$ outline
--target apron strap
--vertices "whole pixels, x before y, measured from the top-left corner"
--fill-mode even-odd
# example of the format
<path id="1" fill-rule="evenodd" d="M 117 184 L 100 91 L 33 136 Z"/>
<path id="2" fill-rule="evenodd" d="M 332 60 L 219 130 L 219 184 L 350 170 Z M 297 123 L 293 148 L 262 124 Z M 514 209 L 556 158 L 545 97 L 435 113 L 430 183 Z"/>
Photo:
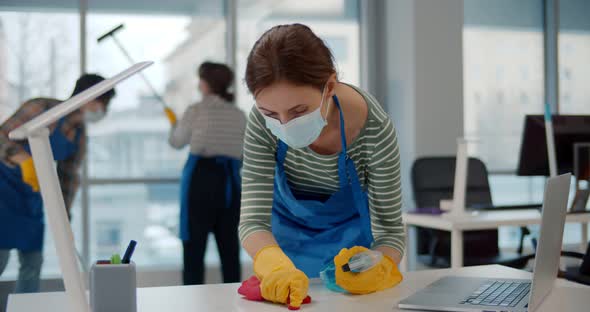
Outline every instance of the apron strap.
<path id="1" fill-rule="evenodd" d="M 356 177 L 356 174 L 350 174 L 357 172 L 354 168 L 354 163 L 349 158 L 347 154 L 347 150 L 345 128 L 345 123 L 343 113 L 338 99 L 335 94 L 332 98 L 336 106 L 339 111 L 340 125 L 341 142 L 342 150 L 338 157 L 338 169 L 340 189 L 352 182 L 352 178 L 356 178 L 357 183 L 358 185 L 358 177 Z M 288 145 L 279 139 L 277 145 L 276 158 L 277 164 L 280 168 L 284 168 L 284 162 L 288 149 Z M 351 171 L 349 167 L 348 162 L 352 163 L 354 170 Z M 359 188 L 360 190 L 360 183 Z"/>
<path id="2" fill-rule="evenodd" d="M 277 165 L 279 165 L 282 169 L 285 160 L 288 149 L 288 145 L 281 140 L 279 139 L 277 144 L 276 159 Z"/>
<path id="3" fill-rule="evenodd" d="M 80 138 L 82 134 L 82 128 L 78 127 L 77 127 L 75 131 L 76 131 L 74 139 L 72 143 L 76 145 L 78 145 L 80 142 Z M 58 122 L 54 131 L 61 131 L 61 129 L 66 121 L 67 116 L 63 116 Z"/>
<path id="4" fill-rule="evenodd" d="M 61 129 L 65 123 L 67 118 L 68 117 L 64 116 L 58 121 L 56 126 L 51 134 L 55 133 L 55 131 L 61 131 Z M 76 138 L 77 138 L 78 134 L 76 134 Z"/>
<path id="5" fill-rule="evenodd" d="M 76 133 L 73 144 L 79 145 L 80 143 L 80 138 L 82 135 L 82 128 L 78 128 L 77 130 L 76 128 Z"/>
<path id="6" fill-rule="evenodd" d="M 342 188 L 353 182 L 352 180 L 356 174 L 355 175 L 356 170 L 354 167 L 354 163 L 349 157 L 347 153 L 347 149 L 345 127 L 345 122 L 342 110 L 337 96 L 335 95 L 331 98 L 333 98 L 335 104 L 339 111 L 340 123 L 341 142 L 342 150 L 339 155 L 338 162 L 338 169 L 339 173 L 340 187 Z M 352 171 L 349 165 L 350 163 L 352 163 Z M 358 177 L 357 180 L 358 183 Z M 359 187 L 360 190 L 360 184 Z"/>
<path id="7" fill-rule="evenodd" d="M 239 181 L 239 160 L 228 157 L 218 156 L 220 157 L 216 157 L 216 163 L 223 166 L 226 178 L 225 201 L 226 209 L 229 209 L 232 205 L 234 197 L 233 194 L 234 194 L 234 187 L 237 188 L 240 182 Z M 239 191 L 239 189 L 236 189 L 235 191 Z"/>
<path id="8" fill-rule="evenodd" d="M 361 184 L 359 180 L 358 173 L 355 166 L 354 161 L 347 156 L 343 156 L 339 157 L 346 160 L 344 160 L 345 165 L 341 167 L 346 169 L 346 177 L 348 177 L 348 183 L 350 183 L 352 195 L 360 216 L 361 224 L 361 231 L 367 241 L 373 242 L 371 220 L 368 205 L 361 205 L 358 203 L 368 202 L 368 198 L 366 194 L 362 189 Z"/>
<path id="9" fill-rule="evenodd" d="M 355 203 L 359 203 L 368 200 L 363 194 L 357 171 L 353 160 L 348 157 L 346 139 L 344 119 L 342 110 L 338 99 L 335 94 L 333 97 L 334 102 L 339 110 L 340 120 L 340 127 L 342 146 L 342 150 L 339 156 L 339 171 L 341 188 L 350 182 L 352 193 Z M 363 205 L 358 205 L 362 226 L 362 232 L 370 242 L 373 240 L 371 229 L 371 224 L 369 212 Z"/>
<path id="10" fill-rule="evenodd" d="M 339 111 L 340 124 L 340 128 L 341 138 L 342 149 L 341 153 L 344 153 L 346 156 L 347 151 L 346 136 L 345 131 L 344 118 L 340 103 L 336 95 L 335 94 L 332 98 Z"/>

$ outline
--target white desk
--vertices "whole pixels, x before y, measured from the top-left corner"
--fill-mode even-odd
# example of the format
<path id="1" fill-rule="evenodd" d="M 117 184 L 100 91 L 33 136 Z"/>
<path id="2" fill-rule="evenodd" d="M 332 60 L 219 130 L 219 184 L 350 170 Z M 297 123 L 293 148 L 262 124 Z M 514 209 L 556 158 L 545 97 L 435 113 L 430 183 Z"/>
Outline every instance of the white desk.
<path id="1" fill-rule="evenodd" d="M 336 311 L 340 312 L 385 311 L 398 311 L 397 302 L 429 284 L 440 277 L 451 274 L 466 276 L 487 277 L 530 278 L 531 274 L 527 272 L 496 265 L 413 272 L 407 273 L 403 282 L 395 288 L 373 294 L 358 296 L 344 295 L 332 292 L 324 288 L 318 280 L 312 280 L 309 293 L 312 297 L 312 304 L 304 306 L 301 311 Z M 247 301 L 241 298 L 237 293 L 238 284 L 220 284 L 216 285 L 143 288 L 138 289 L 138 312 L 155 312 L 172 311 L 176 312 L 215 311 L 250 311 L 263 312 L 268 311 L 289 312 L 285 306 L 273 304 Z M 585 311 L 590 304 L 590 287 L 581 286 L 564 280 L 559 280 L 553 292 L 547 299 L 538 312 L 558 311 L 563 312 L 574 312 Z M 67 309 L 66 298 L 64 292 L 48 293 L 9 295 L 7 312 L 52 311 L 74 312 Z"/>
<path id="2" fill-rule="evenodd" d="M 407 234 L 410 226 L 416 226 L 447 231 L 451 233 L 451 268 L 458 268 L 463 266 L 463 231 L 491 229 L 496 229 L 501 226 L 524 226 L 536 224 L 540 224 L 541 218 L 541 213 L 533 209 L 525 210 L 511 210 L 489 211 L 481 211 L 475 214 L 468 212 L 463 215 L 452 215 L 448 214 L 438 215 L 406 213 L 403 214 L 403 220 Z M 590 221 L 590 213 L 578 213 L 566 215 L 566 223 L 579 223 L 582 225 L 581 246 L 581 251 L 585 252 L 586 246 L 588 242 L 588 224 Z M 406 242 L 407 254 L 411 254 L 414 250 L 407 240 Z M 402 264 L 402 270 L 407 269 L 407 257 L 404 257 Z"/>

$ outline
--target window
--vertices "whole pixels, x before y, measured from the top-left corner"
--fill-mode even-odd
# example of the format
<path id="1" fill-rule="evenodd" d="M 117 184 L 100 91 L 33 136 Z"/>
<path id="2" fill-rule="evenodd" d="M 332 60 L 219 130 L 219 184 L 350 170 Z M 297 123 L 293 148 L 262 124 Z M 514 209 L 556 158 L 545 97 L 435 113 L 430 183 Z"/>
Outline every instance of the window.
<path id="1" fill-rule="evenodd" d="M 193 104 L 198 98 L 196 70 L 201 61 L 208 59 L 222 61 L 225 55 L 223 15 L 218 17 L 218 29 L 204 34 L 200 31 L 204 26 L 198 17 L 178 15 L 144 15 L 90 13 L 88 19 L 88 67 L 90 72 L 98 72 L 108 76 L 131 65 L 112 37 L 98 43 L 96 39 L 122 22 L 125 27 L 115 34 L 116 38 L 135 61 L 146 60 L 154 61 L 154 65 L 142 72 L 172 108 L 180 115 L 188 105 Z M 110 104 L 108 117 L 101 122 L 89 127 L 89 172 L 91 177 L 96 178 L 178 177 L 183 163 L 186 158 L 187 151 L 176 151 L 167 145 L 167 140 L 170 126 L 164 115 L 161 104 L 138 75 L 116 86 L 117 95 Z"/>
<path id="2" fill-rule="evenodd" d="M 587 84 L 590 78 L 590 2 L 582 0 L 559 0 L 560 27 L 558 36 L 559 44 L 559 85 L 560 97 L 559 114 L 590 114 L 590 89 Z"/>
<path id="3" fill-rule="evenodd" d="M 73 90 L 73 83 L 79 74 L 79 36 L 78 15 L 75 9 L 77 1 L 66 1 L 74 4 L 69 9 L 47 12 L 44 7 L 34 8 L 22 8 L 18 11 L 0 11 L 0 123 L 7 118 L 25 101 L 33 97 L 44 96 L 62 99 L 67 98 Z"/>
<path id="4" fill-rule="evenodd" d="M 253 45 L 263 32 L 276 25 L 294 23 L 300 23 L 308 25 L 319 37 L 323 39 L 330 48 L 335 58 L 339 77 L 342 81 L 356 85 L 360 84 L 360 44 L 359 33 L 358 0 L 335 0 L 317 1 L 313 0 L 291 1 L 256 1 L 238 0 L 238 39 L 236 55 L 237 63 L 237 73 L 240 82 L 246 68 L 248 55 Z M 254 102 L 244 83 L 239 83 L 237 91 L 237 103 L 244 111 L 249 111 Z"/>
<path id="5" fill-rule="evenodd" d="M 464 27 L 463 31 L 464 71 L 464 130 L 466 136 L 477 140 L 469 145 L 469 155 L 482 159 L 491 172 L 490 183 L 494 204 L 499 205 L 541 203 L 544 186 L 544 178 L 518 177 L 512 174 L 494 174 L 494 172 L 515 172 L 517 164 L 524 118 L 525 114 L 542 114 L 544 99 L 543 0 L 512 1 L 508 0 L 487 1 L 483 0 L 469 0 L 464 2 Z M 517 228 L 500 228 L 500 247 L 516 247 L 520 233 Z"/>
<path id="6" fill-rule="evenodd" d="M 159 101 L 138 75 L 116 86 L 117 95 L 110 104 L 108 116 L 104 120 L 89 127 L 89 147 L 91 260 L 108 257 L 114 252 L 122 253 L 131 238 L 140 242 L 134 257 L 143 266 L 178 268 L 182 262 L 182 244 L 178 237 L 179 215 L 179 178 L 189 149 L 177 151 L 168 145 L 169 125 Z M 151 60 L 155 63 L 143 72 L 168 105 L 180 116 L 188 106 L 199 100 L 197 68 L 204 60 L 226 62 L 226 27 L 223 1 L 169 1 L 164 5 L 158 2 L 138 2 L 135 6 L 124 3 L 91 1 L 87 22 L 88 70 L 109 76 L 129 66 L 129 61 L 116 43 L 116 38 L 135 61 Z M 97 38 L 120 24 L 125 26 L 114 37 L 97 42 Z M 120 183 L 118 179 L 133 180 L 130 184 Z M 142 10 L 128 10 L 132 7 Z"/>
<path id="7" fill-rule="evenodd" d="M 137 248 L 134 258 L 143 266 L 179 266 L 182 252 L 181 243 L 178 237 L 179 204 L 178 200 L 179 184 L 131 184 L 129 185 L 108 185 L 92 186 L 90 190 L 92 238 L 91 255 L 94 260 L 108 258 L 114 253 L 122 253 L 131 239 L 137 240 L 142 248 Z"/>
<path id="8" fill-rule="evenodd" d="M 143 72 L 164 100 L 180 116 L 188 106 L 199 99 L 196 70 L 204 60 L 225 62 L 229 53 L 235 53 L 237 61 L 237 104 L 247 112 L 254 102 L 242 83 L 246 57 L 256 39 L 267 29 L 277 24 L 298 22 L 307 24 L 328 44 L 335 56 L 339 75 L 343 81 L 358 85 L 360 81 L 359 58 L 359 0 L 340 0 L 287 2 L 237 0 L 238 29 L 236 51 L 227 51 L 226 1 L 189 0 L 151 1 L 108 1 L 88 0 L 88 12 L 86 18 L 86 71 L 109 77 L 128 67 L 130 63 L 111 37 L 97 43 L 97 38 L 120 24 L 125 26 L 114 35 L 135 61 L 152 60 L 155 64 Z M 178 238 L 179 200 L 179 177 L 189 149 L 177 151 L 167 145 L 169 126 L 158 100 L 138 75 L 116 86 L 117 95 L 110 104 L 106 119 L 88 126 L 88 178 L 90 229 L 84 229 L 82 219 L 82 200 L 79 191 L 72 208 L 72 225 L 77 246 L 80 251 L 84 230 L 90 233 L 90 260 L 104 259 L 116 252 L 121 253 L 130 239 L 137 239 L 140 243 L 135 258 L 143 266 L 167 266 L 178 268 L 181 262 L 181 243 Z M 78 0 L 65 0 L 54 3 L 38 0 L 0 3 L 0 121 L 6 119 L 25 100 L 39 95 L 67 99 L 80 73 L 80 13 Z M 51 236 L 47 230 L 43 277 L 59 277 L 60 271 Z M 18 264 L 14 256 L 2 279 L 16 278 Z M 211 244 L 206 253 L 206 263 L 218 263 L 216 244 Z"/>
<path id="9" fill-rule="evenodd" d="M 496 1 L 470 0 L 465 2 L 464 14 L 465 24 L 463 33 L 464 57 L 464 114 L 465 136 L 479 139 L 479 143 L 470 145 L 470 154 L 481 158 L 491 170 L 514 171 L 517 164 L 524 118 L 525 114 L 541 114 L 543 110 L 544 83 L 543 70 L 543 0 L 511 1 L 504 0 Z"/>
<path id="10" fill-rule="evenodd" d="M 18 2 L 0 4 L 0 123 L 5 121 L 26 100 L 40 96 L 64 99 L 69 97 L 74 87 L 74 83 L 80 73 L 78 1 L 74 0 L 61 1 L 60 6 L 50 7 L 41 1 L 33 5 L 22 5 Z M 53 277 L 59 274 L 59 266 L 51 234 L 46 226 L 43 269 L 41 277 Z M 79 197 L 72 208 L 72 225 L 76 238 L 76 244 L 80 246 L 82 229 L 78 211 Z M 18 259 L 14 252 L 1 279 L 15 279 L 18 271 Z"/>
<path id="11" fill-rule="evenodd" d="M 490 1 L 478 0 L 465 1 L 464 52 L 464 76 L 465 132 L 467 136 L 476 138 L 480 141 L 471 145 L 470 155 L 482 158 L 491 171 L 490 182 L 494 203 L 500 205 L 538 203 L 542 202 L 545 183 L 545 177 L 518 177 L 509 173 L 515 171 L 518 159 L 524 114 L 543 114 L 544 92 L 544 53 L 543 38 L 544 24 L 543 11 L 544 1 L 538 0 L 515 1 L 503 0 Z M 590 12 L 590 3 L 582 0 L 560 0 L 559 67 L 560 97 L 559 114 L 589 114 L 590 92 L 587 87 L 587 81 L 590 77 L 590 21 L 587 17 Z M 515 228 L 502 228 L 500 232 L 500 247 L 515 247 L 520 234 Z M 564 243 L 578 243 L 580 229 L 579 225 L 567 225 L 564 236 Z M 534 230 L 539 227 L 530 227 Z"/>
<path id="12" fill-rule="evenodd" d="M 107 220 L 96 221 L 96 243 L 97 247 L 96 255 L 97 255 L 96 259 L 109 259 L 113 253 L 119 253 L 120 246 L 122 245 L 121 236 L 121 229 L 122 225 L 121 222 L 116 219 Z"/>

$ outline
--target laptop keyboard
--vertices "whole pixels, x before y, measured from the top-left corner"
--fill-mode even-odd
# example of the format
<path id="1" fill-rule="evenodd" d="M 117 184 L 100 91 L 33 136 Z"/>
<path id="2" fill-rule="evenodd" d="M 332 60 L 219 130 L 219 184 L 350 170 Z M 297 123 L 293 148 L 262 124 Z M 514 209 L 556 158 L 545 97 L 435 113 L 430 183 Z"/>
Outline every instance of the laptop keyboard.
<path id="1" fill-rule="evenodd" d="M 531 284 L 530 282 L 509 282 L 487 281 L 469 296 L 464 300 L 460 302 L 461 304 L 474 305 L 494 306 L 513 307 L 515 306 L 529 293 Z"/>

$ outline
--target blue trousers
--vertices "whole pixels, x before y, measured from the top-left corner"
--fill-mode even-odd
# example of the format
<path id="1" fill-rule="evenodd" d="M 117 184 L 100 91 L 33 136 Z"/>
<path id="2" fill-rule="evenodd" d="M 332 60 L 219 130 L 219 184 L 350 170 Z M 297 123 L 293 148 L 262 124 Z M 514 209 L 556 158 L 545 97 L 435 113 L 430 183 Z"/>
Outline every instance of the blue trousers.
<path id="1" fill-rule="evenodd" d="M 18 250 L 18 257 L 20 265 L 15 289 L 15 293 L 30 293 L 39 291 L 40 281 L 40 274 L 43 261 L 43 255 L 42 251 L 28 251 L 26 252 Z M 7 265 L 11 251 L 7 249 L 0 249 L 0 276 L 2 275 Z"/>

